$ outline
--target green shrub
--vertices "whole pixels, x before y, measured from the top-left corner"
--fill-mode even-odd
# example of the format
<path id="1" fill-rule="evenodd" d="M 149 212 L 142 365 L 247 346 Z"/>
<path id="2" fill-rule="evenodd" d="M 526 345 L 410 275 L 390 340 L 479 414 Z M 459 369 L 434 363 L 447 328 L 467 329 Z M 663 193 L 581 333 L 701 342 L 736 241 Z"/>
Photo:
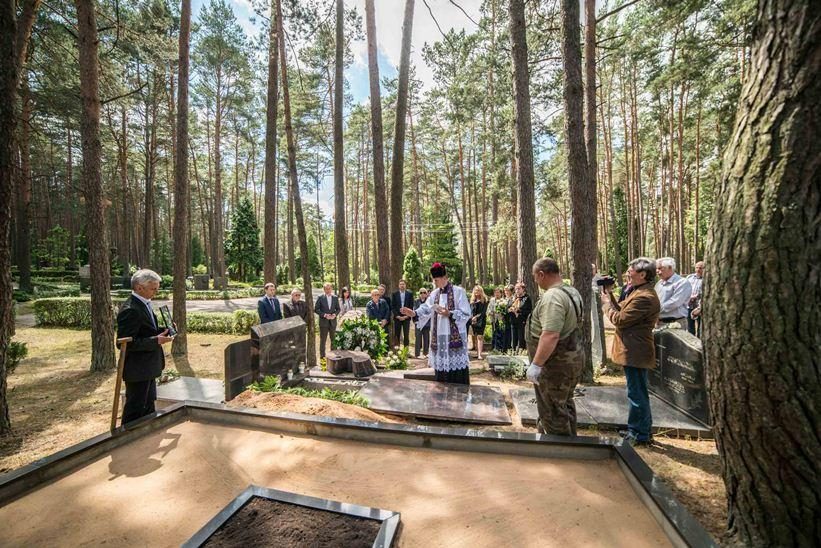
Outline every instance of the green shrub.
<path id="1" fill-rule="evenodd" d="M 281 386 L 279 377 L 275 376 L 267 376 L 260 382 L 256 382 L 248 386 L 249 390 L 261 392 L 283 393 L 296 395 L 304 397 L 311 397 L 337 401 L 348 404 L 366 407 L 369 405 L 369 401 L 354 391 L 338 391 L 327 388 L 320 390 L 307 389 L 299 387 L 289 388 L 285 388 Z"/>
<path id="2" fill-rule="evenodd" d="M 160 288 L 163 289 L 169 290 L 173 288 L 173 276 L 169 275 L 162 275 L 161 277 Z"/>
<path id="3" fill-rule="evenodd" d="M 231 334 L 244 335 L 248 335 L 252 326 L 258 324 L 258 317 L 256 312 L 244 310 L 237 310 L 231 313 L 217 312 L 189 312 L 187 315 L 187 332 L 198 333 Z"/>
<path id="4" fill-rule="evenodd" d="M 14 371 L 17 366 L 28 354 L 28 349 L 26 343 L 17 341 L 11 341 L 8 348 L 7 355 L 7 371 L 10 375 Z"/>
<path id="5" fill-rule="evenodd" d="M 33 304 L 35 319 L 38 326 L 46 326 L 90 329 L 91 325 L 91 297 L 64 297 L 62 298 L 44 298 L 35 300 Z"/>
<path id="6" fill-rule="evenodd" d="M 206 266 L 202 264 L 198 264 L 197 266 L 193 267 L 192 271 L 194 275 L 205 275 L 207 272 L 207 268 Z"/>

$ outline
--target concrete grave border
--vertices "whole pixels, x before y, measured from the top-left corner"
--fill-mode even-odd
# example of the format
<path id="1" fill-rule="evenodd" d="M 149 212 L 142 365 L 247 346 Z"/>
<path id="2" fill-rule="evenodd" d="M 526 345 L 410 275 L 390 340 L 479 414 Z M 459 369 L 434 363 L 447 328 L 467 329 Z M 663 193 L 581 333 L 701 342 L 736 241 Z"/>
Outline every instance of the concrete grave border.
<path id="1" fill-rule="evenodd" d="M 395 424 L 312 416 L 285 412 L 272 412 L 207 403 L 186 401 L 181 402 L 108 433 L 102 434 L 65 449 L 0 477 L 0 508 L 5 505 L 107 454 L 112 450 L 149 434 L 183 421 L 195 421 L 264 430 L 343 439 L 353 441 L 442 450 L 489 453 L 547 458 L 565 458 L 595 460 L 615 459 L 635 493 L 660 526 L 674 546 L 713 547 L 717 545 L 704 528 L 675 497 L 670 489 L 652 471 L 631 446 L 618 439 L 603 437 L 583 437 L 569 438 L 531 433 Z"/>
<path id="2" fill-rule="evenodd" d="M 400 513 L 392 511 L 308 496 L 290 492 L 250 485 L 183 544 L 181 548 L 198 548 L 204 545 L 213 534 L 242 508 L 251 498 L 258 497 L 319 510 L 327 511 L 350 516 L 368 519 L 381 522 L 380 528 L 374 541 L 373 548 L 388 548 L 392 546 L 397 535 L 400 519 Z"/>

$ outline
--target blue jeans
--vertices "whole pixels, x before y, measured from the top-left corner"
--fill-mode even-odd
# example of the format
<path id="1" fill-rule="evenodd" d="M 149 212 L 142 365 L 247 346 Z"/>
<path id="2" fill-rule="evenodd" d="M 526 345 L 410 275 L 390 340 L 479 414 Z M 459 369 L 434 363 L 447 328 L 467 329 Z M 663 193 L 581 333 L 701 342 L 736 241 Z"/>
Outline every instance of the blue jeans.
<path id="1" fill-rule="evenodd" d="M 633 435 L 639 441 L 648 441 L 651 435 L 652 419 L 648 389 L 648 369 L 625 366 L 624 370 L 627 384 L 627 393 L 630 407 L 627 424 L 629 433 Z"/>

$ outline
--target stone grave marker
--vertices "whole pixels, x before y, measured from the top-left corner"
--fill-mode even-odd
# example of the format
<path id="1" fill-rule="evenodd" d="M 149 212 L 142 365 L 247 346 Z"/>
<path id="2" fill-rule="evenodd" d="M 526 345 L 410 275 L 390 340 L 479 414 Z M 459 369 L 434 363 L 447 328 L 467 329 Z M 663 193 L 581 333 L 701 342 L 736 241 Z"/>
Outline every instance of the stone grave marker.
<path id="1" fill-rule="evenodd" d="M 711 425 L 711 420 L 706 385 L 702 341 L 683 329 L 663 329 L 655 333 L 657 369 L 649 371 L 648 378 L 650 391 L 680 411 L 706 425 Z"/>
<path id="2" fill-rule="evenodd" d="M 251 330 L 251 336 L 252 344 L 258 349 L 259 371 L 260 376 L 278 375 L 284 382 L 288 369 L 297 375 L 299 363 L 306 363 L 306 323 L 299 317 L 292 317 L 253 326 Z"/>
<path id="3" fill-rule="evenodd" d="M 421 418 L 460 422 L 487 424 L 511 424 L 511 419 L 506 406 L 503 394 L 498 388 L 402 379 L 376 376 L 358 392 L 370 402 L 368 407 L 375 411 Z"/>
<path id="4" fill-rule="evenodd" d="M 241 341 L 229 344 L 224 350 L 224 381 L 225 401 L 229 401 L 244 391 L 248 385 L 256 381 L 259 376 L 258 356 L 255 355 L 251 339 L 246 339 Z"/>

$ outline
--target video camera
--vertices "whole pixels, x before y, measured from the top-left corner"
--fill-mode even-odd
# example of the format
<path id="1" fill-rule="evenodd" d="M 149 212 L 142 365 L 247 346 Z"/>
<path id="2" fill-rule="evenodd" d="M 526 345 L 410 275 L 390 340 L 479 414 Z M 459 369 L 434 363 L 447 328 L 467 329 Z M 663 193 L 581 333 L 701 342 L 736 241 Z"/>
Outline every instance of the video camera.
<path id="1" fill-rule="evenodd" d="M 596 284 L 601 287 L 608 287 L 612 286 L 616 283 L 616 279 L 611 276 L 603 276 L 597 280 L 596 279 Z"/>

